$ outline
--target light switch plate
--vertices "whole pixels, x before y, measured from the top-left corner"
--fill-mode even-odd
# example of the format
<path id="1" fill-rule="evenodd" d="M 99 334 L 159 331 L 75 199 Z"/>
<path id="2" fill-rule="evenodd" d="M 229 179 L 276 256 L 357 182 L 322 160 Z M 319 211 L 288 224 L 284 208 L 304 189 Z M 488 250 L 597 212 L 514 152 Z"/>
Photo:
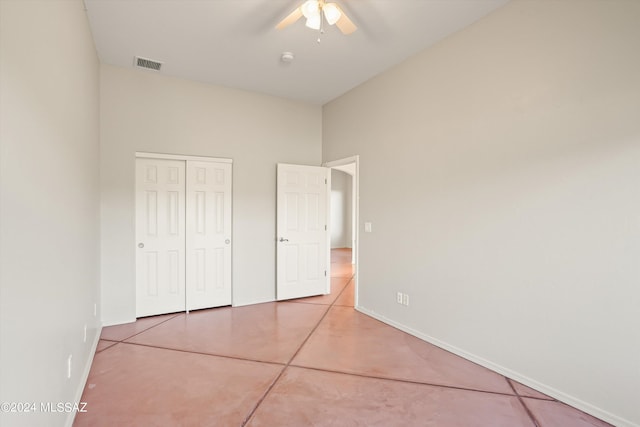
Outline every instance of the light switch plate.
<path id="1" fill-rule="evenodd" d="M 369 232 L 368 233 L 372 232 L 372 223 L 370 222 L 365 222 L 364 224 L 365 232 Z"/>

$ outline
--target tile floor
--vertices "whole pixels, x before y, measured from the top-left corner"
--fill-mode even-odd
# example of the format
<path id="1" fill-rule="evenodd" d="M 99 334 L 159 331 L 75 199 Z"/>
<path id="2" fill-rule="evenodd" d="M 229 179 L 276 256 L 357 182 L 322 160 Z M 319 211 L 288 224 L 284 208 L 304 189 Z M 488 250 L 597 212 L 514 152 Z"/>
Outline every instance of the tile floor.
<path id="1" fill-rule="evenodd" d="M 143 318 L 134 323 L 104 328 L 82 399 L 87 405 L 88 412 L 78 414 L 73 426 L 270 426 L 368 426 L 499 427 L 580 427 L 609 425 L 527 387 L 359 313 L 352 308 L 354 293 L 350 250 L 332 251 L 331 294 L 289 301 L 233 308 L 229 307 Z"/>

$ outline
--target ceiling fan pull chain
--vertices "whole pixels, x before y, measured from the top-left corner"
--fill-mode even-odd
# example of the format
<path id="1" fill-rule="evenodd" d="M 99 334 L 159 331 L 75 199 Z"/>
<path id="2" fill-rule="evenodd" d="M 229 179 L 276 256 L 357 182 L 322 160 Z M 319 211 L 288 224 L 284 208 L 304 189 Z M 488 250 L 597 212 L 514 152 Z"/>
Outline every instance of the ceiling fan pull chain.
<path id="1" fill-rule="evenodd" d="M 320 22 L 319 35 L 317 41 L 319 44 L 321 41 L 321 37 L 324 33 L 324 20 L 325 22 L 323 10 L 321 6 L 320 8 Z"/>

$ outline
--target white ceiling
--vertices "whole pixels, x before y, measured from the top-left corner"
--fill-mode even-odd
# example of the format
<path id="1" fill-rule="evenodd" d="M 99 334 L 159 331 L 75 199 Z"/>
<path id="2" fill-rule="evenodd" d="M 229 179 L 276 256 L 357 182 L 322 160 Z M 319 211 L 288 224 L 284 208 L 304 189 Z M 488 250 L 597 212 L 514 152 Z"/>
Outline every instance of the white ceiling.
<path id="1" fill-rule="evenodd" d="M 359 28 L 353 35 L 343 36 L 335 26 L 327 28 L 319 44 L 317 40 L 319 33 L 305 27 L 303 19 L 282 30 L 275 30 L 275 25 L 304 0 L 85 0 L 89 21 L 100 59 L 103 63 L 132 68 L 135 55 L 163 62 L 161 73 L 197 81 L 269 94 L 322 105 L 374 76 L 449 35 L 471 24 L 505 3 L 509 0 L 336 0 Z M 294 52 L 295 60 L 287 65 L 279 60 L 284 51 Z"/>

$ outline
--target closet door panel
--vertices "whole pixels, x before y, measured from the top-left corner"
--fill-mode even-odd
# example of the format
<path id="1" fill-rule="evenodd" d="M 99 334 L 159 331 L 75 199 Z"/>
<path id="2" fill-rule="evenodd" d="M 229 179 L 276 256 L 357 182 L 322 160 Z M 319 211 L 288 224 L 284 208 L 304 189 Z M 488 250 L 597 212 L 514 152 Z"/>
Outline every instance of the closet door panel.
<path id="1" fill-rule="evenodd" d="M 136 164 L 136 316 L 139 317 L 174 312 L 183 311 L 185 304 L 185 161 L 138 158 Z"/>
<path id="2" fill-rule="evenodd" d="M 228 163 L 219 163 L 196 161 L 187 161 L 186 170 L 186 205 L 187 210 L 186 221 L 187 242 L 186 247 L 186 309 L 191 310 L 221 306 L 231 305 L 231 238 L 231 193 L 232 165 Z"/>

